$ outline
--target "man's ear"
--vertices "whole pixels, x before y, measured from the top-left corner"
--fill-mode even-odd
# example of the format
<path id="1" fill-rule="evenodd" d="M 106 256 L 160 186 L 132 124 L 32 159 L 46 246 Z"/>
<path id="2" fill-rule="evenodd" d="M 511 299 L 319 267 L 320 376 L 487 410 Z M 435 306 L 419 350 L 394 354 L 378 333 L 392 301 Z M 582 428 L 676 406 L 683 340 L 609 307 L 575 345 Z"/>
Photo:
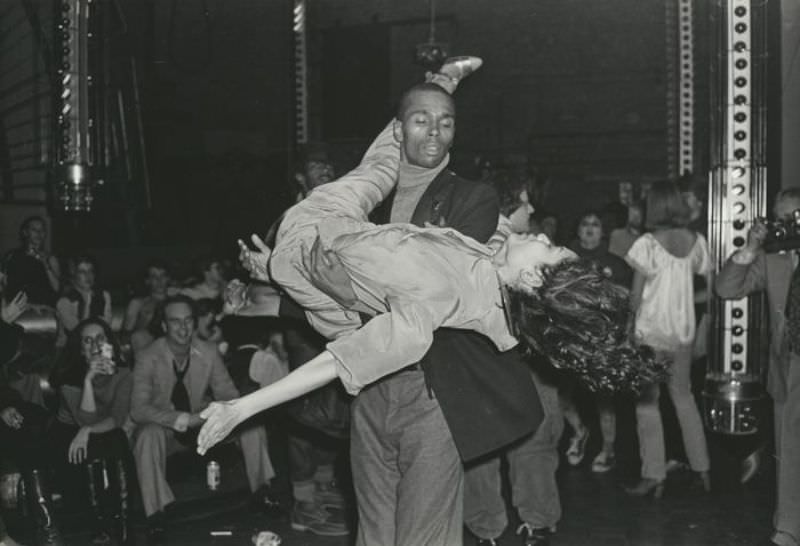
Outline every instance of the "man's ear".
<path id="1" fill-rule="evenodd" d="M 397 142 L 402 143 L 403 141 L 402 122 L 398 119 L 393 120 L 393 133 L 394 137 Z"/>
<path id="2" fill-rule="evenodd" d="M 540 267 L 536 266 L 528 269 L 523 269 L 520 273 L 519 280 L 522 287 L 531 289 L 540 287 L 543 281 Z"/>

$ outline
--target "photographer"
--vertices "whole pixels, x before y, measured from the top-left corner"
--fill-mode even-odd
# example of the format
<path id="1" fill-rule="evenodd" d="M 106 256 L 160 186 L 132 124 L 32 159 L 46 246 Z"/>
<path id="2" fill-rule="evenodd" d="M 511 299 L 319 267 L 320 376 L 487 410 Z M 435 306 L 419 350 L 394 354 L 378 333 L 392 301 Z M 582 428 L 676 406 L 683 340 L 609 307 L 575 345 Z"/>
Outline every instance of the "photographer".
<path id="1" fill-rule="evenodd" d="M 769 326 L 771 334 L 767 388 L 774 401 L 774 423 L 777 466 L 777 498 L 773 536 L 765 544 L 784 546 L 800 546 L 800 271 L 797 252 L 767 253 L 764 248 L 765 242 L 775 238 L 766 223 L 759 221 L 754 224 L 749 232 L 747 244 L 728 259 L 716 279 L 716 290 L 719 296 L 726 299 L 738 299 L 757 291 L 766 290 L 769 303 Z M 791 187 L 778 192 L 773 210 L 775 223 L 794 223 L 794 214 L 800 207 L 800 187 Z"/>

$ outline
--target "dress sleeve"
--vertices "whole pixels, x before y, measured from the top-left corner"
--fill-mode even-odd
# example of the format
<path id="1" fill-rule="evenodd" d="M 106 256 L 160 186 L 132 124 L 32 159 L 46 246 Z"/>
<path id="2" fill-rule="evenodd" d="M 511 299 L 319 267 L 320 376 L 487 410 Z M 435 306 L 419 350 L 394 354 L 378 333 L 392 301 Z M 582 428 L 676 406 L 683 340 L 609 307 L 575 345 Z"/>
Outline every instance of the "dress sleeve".
<path id="1" fill-rule="evenodd" d="M 657 267 L 654 257 L 653 246 L 647 236 L 640 236 L 633 244 L 626 255 L 625 260 L 632 268 L 646 276 L 650 276 L 656 271 Z"/>
<path id="2" fill-rule="evenodd" d="M 706 275 L 710 269 L 710 259 L 708 245 L 704 236 L 700 234 L 696 234 L 698 238 L 697 243 L 697 250 L 693 262 L 693 269 L 696 274 L 701 275 Z"/>
<path id="3" fill-rule="evenodd" d="M 348 393 L 355 395 L 365 386 L 384 376 L 399 370 L 420 360 L 428 350 L 433 340 L 433 332 L 440 324 L 441 320 L 434 315 L 432 308 L 420 302 L 391 297 L 387 301 L 390 311 L 376 316 L 358 330 L 349 335 L 339 338 L 328 344 L 327 348 L 337 360 L 337 372 Z"/>

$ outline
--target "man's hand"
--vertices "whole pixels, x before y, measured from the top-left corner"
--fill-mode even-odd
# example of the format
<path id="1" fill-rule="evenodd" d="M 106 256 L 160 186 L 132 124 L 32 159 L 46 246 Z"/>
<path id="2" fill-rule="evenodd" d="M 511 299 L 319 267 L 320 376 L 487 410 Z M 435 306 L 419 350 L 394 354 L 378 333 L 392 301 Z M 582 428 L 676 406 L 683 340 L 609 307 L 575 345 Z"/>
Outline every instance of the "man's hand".
<path id="1" fill-rule="evenodd" d="M 203 425 L 206 420 L 202 418 L 200 413 L 194 413 L 190 415 L 189 420 L 187 428 L 190 429 L 199 427 Z"/>
<path id="2" fill-rule="evenodd" d="M 237 404 L 237 399 L 225 402 L 213 402 L 204 410 L 200 414 L 200 418 L 206 420 L 202 427 L 198 436 L 198 444 L 197 451 L 200 455 L 204 455 L 209 449 L 227 437 L 234 428 L 243 421 L 245 417 Z"/>
<path id="3" fill-rule="evenodd" d="M 250 239 L 259 251 L 253 251 L 241 240 L 237 240 L 240 250 L 239 258 L 242 265 L 251 275 L 255 279 L 267 282 L 271 280 L 269 274 L 268 265 L 271 254 L 271 250 L 258 235 L 253 234 Z"/>
<path id="4" fill-rule="evenodd" d="M 68 452 L 68 459 L 71 464 L 79 464 L 85 460 L 87 456 L 88 444 L 90 433 L 89 427 L 85 426 L 80 428 L 70 444 Z"/>
<path id="5" fill-rule="evenodd" d="M 223 300 L 224 298 L 223 315 L 235 314 L 247 304 L 247 296 L 248 286 L 238 279 L 233 279 L 225 286 Z"/>
<path id="6" fill-rule="evenodd" d="M 20 429 L 24 422 L 24 418 L 15 407 L 10 406 L 0 411 L 0 419 L 9 427 L 16 430 Z"/>
<path id="7" fill-rule="evenodd" d="M 0 317 L 5 322 L 9 324 L 13 323 L 27 308 L 27 296 L 23 291 L 19 291 L 12 300 L 6 303 L 0 297 Z"/>
<path id="8" fill-rule="evenodd" d="M 303 247 L 302 259 L 304 267 L 313 285 L 328 295 L 345 308 L 350 308 L 358 301 L 352 286 L 351 280 L 342 262 L 334 252 L 323 250 L 319 237 L 315 241 L 310 251 Z"/>
<path id="9" fill-rule="evenodd" d="M 768 233 L 768 229 L 765 222 L 759 220 L 755 220 L 748 234 L 747 246 L 750 251 L 757 251 L 762 247 Z"/>

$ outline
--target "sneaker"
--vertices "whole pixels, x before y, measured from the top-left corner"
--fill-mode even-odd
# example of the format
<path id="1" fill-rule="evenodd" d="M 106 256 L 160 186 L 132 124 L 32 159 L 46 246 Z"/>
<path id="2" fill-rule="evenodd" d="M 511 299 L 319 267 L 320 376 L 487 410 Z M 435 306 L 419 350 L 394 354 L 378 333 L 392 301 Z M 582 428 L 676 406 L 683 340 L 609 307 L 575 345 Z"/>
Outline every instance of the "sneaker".
<path id="1" fill-rule="evenodd" d="M 316 503 L 300 502 L 296 502 L 291 514 L 291 528 L 296 531 L 307 531 L 320 536 L 345 536 L 350 533 L 344 520 L 337 518 L 320 505 Z"/>
<path id="2" fill-rule="evenodd" d="M 324 507 L 328 507 L 340 509 L 344 509 L 346 505 L 346 501 L 342 492 L 338 487 L 335 481 L 331 481 L 326 483 L 322 482 L 316 482 L 315 485 L 314 500 Z"/>
<path id="3" fill-rule="evenodd" d="M 568 449 L 566 452 L 566 456 L 568 463 L 572 466 L 578 466 L 582 461 L 585 455 L 585 448 L 589 438 L 589 431 L 585 428 L 582 434 L 575 433 L 570 440 Z"/>
<path id="4" fill-rule="evenodd" d="M 591 466 L 592 472 L 599 473 L 604 473 L 610 471 L 615 465 L 615 455 L 606 451 L 600 451 L 594 459 Z"/>
<path id="5" fill-rule="evenodd" d="M 552 531 L 546 527 L 535 527 L 527 523 L 522 523 L 517 529 L 516 534 L 522 535 L 522 546 L 550 546 L 550 538 Z"/>

